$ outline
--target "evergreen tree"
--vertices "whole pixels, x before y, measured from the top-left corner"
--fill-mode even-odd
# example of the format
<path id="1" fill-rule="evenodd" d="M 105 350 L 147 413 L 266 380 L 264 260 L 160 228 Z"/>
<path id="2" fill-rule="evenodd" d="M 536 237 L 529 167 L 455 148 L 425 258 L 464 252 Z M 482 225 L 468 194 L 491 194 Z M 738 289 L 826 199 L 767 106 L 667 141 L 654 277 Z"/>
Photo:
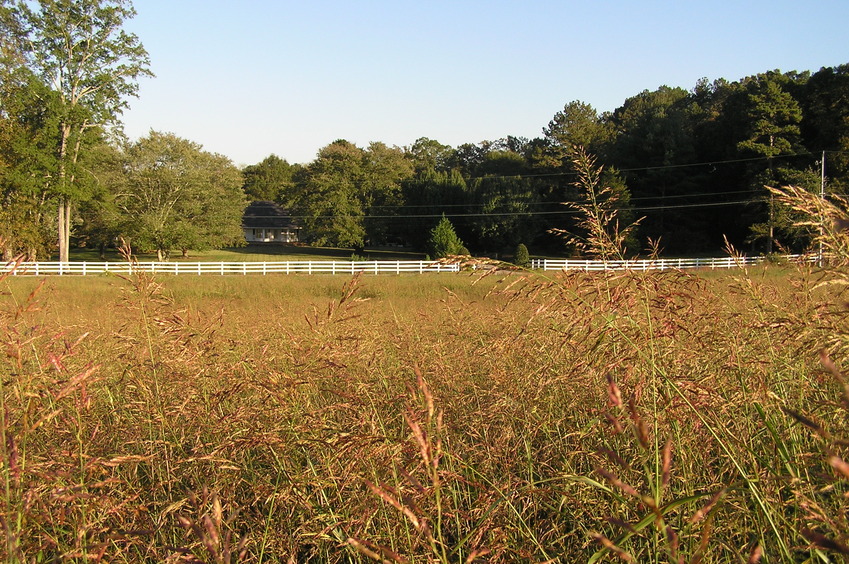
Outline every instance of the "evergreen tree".
<path id="1" fill-rule="evenodd" d="M 775 158 L 781 155 L 792 154 L 801 148 L 801 137 L 800 124 L 802 120 L 802 112 L 798 103 L 780 84 L 788 79 L 771 72 L 748 81 L 748 128 L 747 137 L 738 143 L 738 147 L 743 155 L 753 155 L 764 157 L 767 167 L 755 166 L 751 167 L 751 188 L 760 189 L 765 186 L 774 186 L 786 184 L 779 169 L 775 164 Z M 776 239 L 776 228 L 779 217 L 773 194 L 770 192 L 765 195 L 765 204 L 761 206 L 766 225 L 765 230 L 755 226 L 752 240 L 765 239 L 767 253 L 773 252 L 773 245 Z"/>
<path id="2" fill-rule="evenodd" d="M 428 253 L 432 258 L 437 259 L 443 258 L 448 256 L 462 254 L 463 247 L 463 243 L 457 235 L 451 222 L 443 215 L 439 222 L 430 232 L 430 236 L 428 240 Z"/>

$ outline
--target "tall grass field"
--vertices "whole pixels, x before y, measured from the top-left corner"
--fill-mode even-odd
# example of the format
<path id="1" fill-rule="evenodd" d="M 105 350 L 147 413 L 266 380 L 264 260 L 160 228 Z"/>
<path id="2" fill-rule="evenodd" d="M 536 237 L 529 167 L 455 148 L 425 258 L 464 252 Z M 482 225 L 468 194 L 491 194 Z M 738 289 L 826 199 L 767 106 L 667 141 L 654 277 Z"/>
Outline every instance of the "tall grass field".
<path id="1" fill-rule="evenodd" d="M 0 560 L 16 563 L 79 562 L 174 563 L 299 562 L 603 562 L 704 563 L 843 562 L 849 554 L 849 383 L 845 374 L 849 344 L 849 237 L 820 221 L 823 266 L 771 266 L 720 273 L 661 272 L 446 274 L 399 276 L 128 276 L 28 278 L 5 275 L 0 280 Z M 837 213 L 826 202 L 791 191 L 777 193 L 805 217 Z"/>
<path id="2" fill-rule="evenodd" d="M 768 562 L 835 562 L 849 552 L 846 512 L 849 395 L 842 370 L 849 330 L 838 272 L 775 266 L 723 274 L 636 273 L 383 276 L 105 277 L 6 278 L 2 281 L 0 495 L 3 561 L 14 562 Z"/>

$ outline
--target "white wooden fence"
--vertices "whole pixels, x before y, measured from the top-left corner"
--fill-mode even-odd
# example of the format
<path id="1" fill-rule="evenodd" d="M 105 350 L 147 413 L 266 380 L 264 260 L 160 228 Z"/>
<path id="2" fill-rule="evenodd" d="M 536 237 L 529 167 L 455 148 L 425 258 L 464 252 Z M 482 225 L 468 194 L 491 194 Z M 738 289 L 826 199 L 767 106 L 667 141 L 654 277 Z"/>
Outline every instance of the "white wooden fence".
<path id="1" fill-rule="evenodd" d="M 0 267 L 0 272 L 14 269 L 13 275 L 29 275 L 33 276 L 54 275 L 93 275 L 106 273 L 129 274 L 136 272 L 144 272 L 177 275 L 206 275 L 210 274 L 227 275 L 239 274 L 243 275 L 254 274 L 354 274 L 359 272 L 372 274 L 433 273 L 459 272 L 459 264 L 446 264 L 427 261 L 282 261 L 278 262 L 140 262 L 136 263 L 120 262 L 23 262 L 15 268 L 13 263 Z"/>
<path id="2" fill-rule="evenodd" d="M 0 266 L 0 272 L 12 271 L 13 275 L 43 276 L 48 275 L 93 275 L 106 273 L 125 274 L 144 272 L 175 275 L 294 274 L 357 274 L 447 273 L 460 271 L 460 265 L 425 261 L 385 261 L 290 261 L 268 262 L 141 262 L 137 263 L 119 262 L 24 262 L 16 267 L 13 263 Z M 592 271 L 615 270 L 635 270 L 639 271 L 681 269 L 724 269 L 751 266 L 763 262 L 766 257 L 723 257 L 719 258 L 669 258 L 617 261 L 566 259 L 561 260 L 545 259 L 533 259 L 531 268 L 541 270 L 573 270 Z M 816 255 L 785 255 L 782 260 L 794 262 L 817 262 Z"/>
<path id="3" fill-rule="evenodd" d="M 532 268 L 542 270 L 580 270 L 584 271 L 629 270 L 641 271 L 658 270 L 683 269 L 725 269 L 751 266 L 765 262 L 766 256 L 752 257 L 691 258 L 662 258 L 618 261 L 614 260 L 590 260 L 568 259 L 564 260 L 536 259 L 532 260 Z M 815 255 L 783 255 L 779 259 L 790 262 L 816 262 L 819 258 Z"/>

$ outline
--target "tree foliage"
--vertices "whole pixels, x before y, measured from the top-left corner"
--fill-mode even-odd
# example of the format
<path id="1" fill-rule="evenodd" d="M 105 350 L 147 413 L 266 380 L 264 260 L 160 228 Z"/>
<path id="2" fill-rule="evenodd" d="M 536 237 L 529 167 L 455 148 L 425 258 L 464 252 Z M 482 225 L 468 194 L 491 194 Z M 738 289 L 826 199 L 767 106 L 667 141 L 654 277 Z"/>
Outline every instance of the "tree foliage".
<path id="1" fill-rule="evenodd" d="M 243 190 L 248 198 L 253 201 L 272 201 L 280 204 L 289 209 L 294 202 L 294 178 L 300 166 L 290 164 L 276 155 L 272 154 L 256 165 L 249 165 L 242 170 L 245 179 Z"/>
<path id="2" fill-rule="evenodd" d="M 317 159 L 305 167 L 297 182 L 295 208 L 314 244 L 361 248 L 368 242 L 378 244 L 386 240 L 395 208 L 400 204 L 401 183 L 412 174 L 412 165 L 400 149 L 380 143 L 373 143 L 365 150 L 345 140 L 338 140 L 320 150 Z"/>
<path id="3" fill-rule="evenodd" d="M 444 172 L 450 169 L 449 162 L 454 151 L 450 146 L 426 137 L 421 137 L 414 142 L 408 151 L 416 173 L 421 173 L 429 170 L 440 171 Z"/>
<path id="4" fill-rule="evenodd" d="M 443 172 L 427 169 L 406 180 L 401 186 L 405 205 L 397 228 L 402 240 L 419 250 L 426 250 L 430 230 L 435 219 L 446 213 L 462 213 L 469 200 L 469 194 L 465 180 L 458 171 Z"/>
<path id="5" fill-rule="evenodd" d="M 72 202 L 86 199 L 91 194 L 79 164 L 87 148 L 99 141 L 97 132 L 116 123 L 120 114 L 127 104 L 127 98 L 137 94 L 137 81 L 141 76 L 150 75 L 148 55 L 137 37 L 125 31 L 123 25 L 136 14 L 129 0 L 39 0 L 31 3 L 21 2 L 8 9 L 5 16 L 11 22 L 8 26 L 20 31 L 23 56 L 17 61 L 53 95 L 43 98 L 44 110 L 55 118 L 54 158 L 56 174 L 50 176 L 49 191 L 57 200 L 57 227 L 60 261 L 67 261 L 72 219 Z"/>
<path id="6" fill-rule="evenodd" d="M 564 106 L 563 110 L 556 113 L 554 117 L 543 131 L 546 138 L 554 149 L 552 157 L 561 159 L 568 158 L 568 153 L 572 147 L 577 146 L 583 147 L 592 152 L 597 152 L 603 145 L 609 141 L 613 134 L 611 123 L 603 119 L 591 105 L 580 101 L 572 101 Z"/>
<path id="7" fill-rule="evenodd" d="M 443 215 L 437 224 L 430 232 L 427 246 L 429 255 L 434 259 L 444 258 L 449 256 L 463 254 L 464 248 L 463 242 L 457 235 L 451 222 Z"/>
<path id="8" fill-rule="evenodd" d="M 345 140 L 338 140 L 320 150 L 317 158 L 305 168 L 299 183 L 296 204 L 297 215 L 301 217 L 305 228 L 314 243 L 319 245 L 350 246 L 358 247 L 363 245 L 366 233 L 363 223 L 365 214 L 358 188 L 362 174 L 363 151 L 355 145 Z"/>
<path id="9" fill-rule="evenodd" d="M 116 204 L 122 215 L 122 234 L 129 238 L 135 248 L 156 251 L 160 260 L 167 258 L 172 248 L 186 251 L 236 245 L 244 241 L 241 220 L 246 204 L 241 188 L 243 181 L 240 171 L 224 156 L 203 151 L 200 145 L 171 134 L 152 131 L 148 136 L 128 146 L 125 152 L 123 165 L 125 177 L 122 188 L 116 196 Z"/>
<path id="10" fill-rule="evenodd" d="M 811 241 L 810 232 L 793 229 L 794 217 L 775 204 L 765 186 L 793 185 L 817 192 L 823 155 L 826 161 L 826 193 L 845 193 L 849 176 L 849 65 L 807 73 L 771 71 L 733 81 L 700 79 L 692 89 L 664 86 L 634 94 L 613 111 L 600 113 L 579 99 L 562 106 L 534 140 L 511 136 L 451 146 L 423 136 L 406 149 L 374 142 L 363 148 L 342 139 L 323 147 L 311 164 L 293 165 L 275 155 L 244 169 L 243 192 L 252 200 L 271 200 L 290 208 L 308 240 L 316 244 L 355 247 L 401 243 L 425 252 L 433 223 L 445 215 L 457 235 L 478 253 L 510 253 L 520 241 L 541 250 L 563 252 L 562 240 L 552 234 L 566 231 L 585 243 L 602 235 L 591 231 L 579 209 L 592 204 L 585 188 L 587 173 L 573 156 L 579 147 L 598 163 L 597 194 L 601 219 L 611 212 L 622 226 L 642 217 L 639 229 L 623 230 L 622 252 L 637 253 L 650 239 L 669 253 L 716 252 L 726 241 L 752 252 L 770 251 L 773 246 L 802 251 Z M 7 252 L 48 253 L 50 230 L 60 233 L 60 258 L 65 254 L 72 225 L 77 245 L 103 246 L 125 227 L 119 203 L 126 206 L 123 171 L 113 183 L 110 163 L 99 154 L 129 97 L 136 94 L 137 80 L 149 73 L 146 54 L 135 36 L 123 32 L 123 23 L 135 13 L 125 0 L 43 0 L 15 4 L 0 2 L 0 236 L 7 239 Z M 181 234 L 172 232 L 168 241 L 144 243 L 151 246 L 208 246 L 186 226 Z M 590 252 L 591 246 L 573 245 L 570 252 Z M 136 241 L 145 240 L 136 229 Z"/>
<path id="11" fill-rule="evenodd" d="M 746 88 L 748 96 L 747 105 L 747 137 L 737 145 L 742 151 L 769 158 L 785 153 L 791 153 L 801 148 L 801 138 L 800 125 L 802 114 L 799 104 L 788 92 L 783 89 L 777 77 L 770 75 L 749 80 Z"/>

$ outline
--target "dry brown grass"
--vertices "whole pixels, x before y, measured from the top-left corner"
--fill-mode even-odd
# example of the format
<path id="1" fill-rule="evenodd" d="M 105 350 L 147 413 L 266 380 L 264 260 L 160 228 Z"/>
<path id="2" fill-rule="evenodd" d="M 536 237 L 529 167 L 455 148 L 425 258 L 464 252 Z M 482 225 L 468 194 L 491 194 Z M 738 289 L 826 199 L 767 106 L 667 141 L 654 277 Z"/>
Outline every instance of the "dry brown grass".
<path id="1" fill-rule="evenodd" d="M 823 273 L 784 269 L 706 278 L 679 273 L 524 275 L 336 278 L 279 277 L 50 279 L 38 290 L 36 280 L 5 279 L 2 309 L 2 489 L 0 507 L 4 537 L 0 557 L 9 562 L 115 561 L 120 562 L 570 562 L 601 559 L 645 562 L 775 562 L 838 558 L 849 539 L 844 507 L 847 397 L 840 368 L 845 361 L 845 302 L 836 286 L 817 286 Z"/>

